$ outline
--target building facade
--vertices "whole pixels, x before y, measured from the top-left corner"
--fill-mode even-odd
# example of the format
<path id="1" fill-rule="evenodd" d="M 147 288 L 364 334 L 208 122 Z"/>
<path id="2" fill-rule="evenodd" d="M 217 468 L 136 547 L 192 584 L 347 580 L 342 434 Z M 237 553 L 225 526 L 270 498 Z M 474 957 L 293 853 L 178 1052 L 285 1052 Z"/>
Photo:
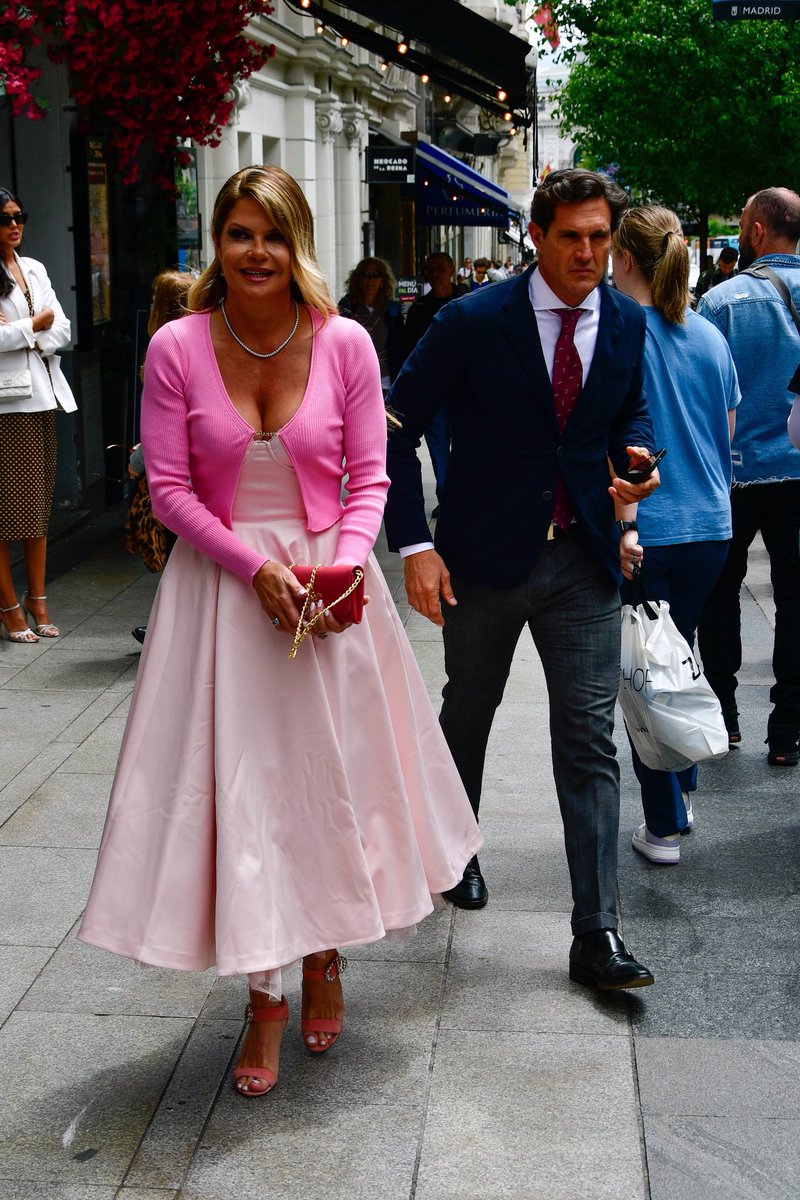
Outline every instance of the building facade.
<path id="1" fill-rule="evenodd" d="M 152 183 L 155 164 L 143 163 L 136 186 L 122 185 L 99 128 L 73 105 L 66 68 L 50 62 L 44 44 L 35 52 L 42 73 L 35 90 L 50 104 L 45 121 L 13 120 L 7 100 L 0 99 L 0 182 L 18 193 L 32 217 L 25 231 L 24 252 L 44 262 L 73 327 L 74 348 L 62 357 L 80 407 L 76 415 L 59 414 L 59 468 L 56 503 L 65 507 L 100 507 L 124 494 L 125 449 L 138 435 L 139 380 L 152 278 L 167 266 L 205 267 L 213 253 L 208 227 L 214 199 L 222 183 L 239 168 L 255 163 L 279 164 L 300 181 L 314 214 L 319 259 L 335 300 L 343 294 L 347 274 L 364 254 L 385 256 L 398 278 L 418 278 L 426 252 L 445 248 L 454 256 L 520 257 L 519 230 L 530 202 L 532 147 L 485 89 L 493 83 L 470 74 L 471 45 L 449 45 L 446 58 L 426 46 L 410 48 L 415 69 L 407 69 L 401 57 L 374 49 L 398 42 L 392 13 L 415 14 L 422 39 L 428 12 L 433 20 L 452 10 L 457 30 L 467 18 L 455 0 L 428 6 L 419 0 L 340 6 L 337 20 L 352 36 L 315 17 L 305 0 L 274 0 L 274 13 L 253 20 L 247 34 L 277 51 L 261 70 L 235 87 L 235 111 L 217 147 L 191 147 L 193 162 L 179 180 L 178 206 Z M 528 39 L 518 11 L 499 1 L 464 4 L 490 28 L 522 40 L 502 43 L 515 52 L 517 80 Z M 367 177 L 369 151 L 411 152 L 410 167 L 403 179 L 383 183 Z M 445 64 L 462 88 L 462 95 L 437 79 Z"/>

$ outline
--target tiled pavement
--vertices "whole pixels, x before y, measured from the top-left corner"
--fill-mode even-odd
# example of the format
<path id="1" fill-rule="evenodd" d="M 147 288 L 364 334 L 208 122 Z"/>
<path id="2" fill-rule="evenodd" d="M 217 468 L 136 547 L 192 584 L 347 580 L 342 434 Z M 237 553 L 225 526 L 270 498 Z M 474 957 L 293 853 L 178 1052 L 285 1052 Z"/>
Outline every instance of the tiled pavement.
<path id="1" fill-rule="evenodd" d="M 305 1053 L 297 1035 L 298 985 L 288 992 L 294 1015 L 283 1049 L 280 1086 L 268 1100 L 244 1102 L 229 1087 L 229 1068 L 241 1029 L 242 981 L 144 968 L 76 942 L 75 930 L 87 892 L 139 652 L 128 631 L 145 618 L 156 584 L 113 540 L 50 583 L 50 598 L 64 637 L 32 648 L 0 643 L 0 1196 L 5 1200 L 229 1200 L 410 1200 L 795 1200 L 800 1193 L 800 1005 L 797 988 L 800 867 L 796 772 L 768 768 L 763 745 L 773 621 L 763 552 L 755 554 L 743 604 L 748 658 L 742 674 L 743 747 L 703 770 L 695 833 L 684 841 L 680 868 L 654 868 L 629 850 L 629 833 L 641 814 L 624 740 L 620 884 L 626 940 L 658 976 L 654 989 L 602 999 L 567 980 L 569 890 L 549 759 L 544 682 L 533 648 L 521 641 L 490 748 L 482 822 L 487 844 L 481 859 L 492 892 L 489 906 L 478 913 L 438 912 L 409 940 L 349 951 L 347 1027 L 340 1046 L 320 1060 Z M 398 563 L 380 551 L 433 698 L 443 683 L 439 633 L 404 606 Z"/>

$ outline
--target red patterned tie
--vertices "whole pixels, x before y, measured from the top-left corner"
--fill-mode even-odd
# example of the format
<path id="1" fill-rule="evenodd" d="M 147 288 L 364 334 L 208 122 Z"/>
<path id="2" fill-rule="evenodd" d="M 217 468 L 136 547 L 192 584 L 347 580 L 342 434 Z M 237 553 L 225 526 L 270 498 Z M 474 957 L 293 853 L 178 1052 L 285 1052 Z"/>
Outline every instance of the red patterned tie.
<path id="1" fill-rule="evenodd" d="M 582 385 L 582 364 L 574 342 L 575 328 L 580 317 L 585 310 L 578 308 L 550 310 L 558 315 L 561 321 L 561 329 L 555 348 L 552 383 L 559 432 L 563 434 L 581 391 Z M 569 528 L 572 517 L 572 507 L 563 476 L 559 470 L 553 507 L 553 522 L 565 531 Z"/>

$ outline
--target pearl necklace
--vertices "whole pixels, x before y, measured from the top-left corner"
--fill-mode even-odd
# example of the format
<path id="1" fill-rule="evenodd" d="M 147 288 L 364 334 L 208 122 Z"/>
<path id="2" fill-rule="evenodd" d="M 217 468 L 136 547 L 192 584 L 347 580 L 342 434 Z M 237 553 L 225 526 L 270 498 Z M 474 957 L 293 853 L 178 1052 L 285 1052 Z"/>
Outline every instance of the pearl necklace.
<path id="1" fill-rule="evenodd" d="M 292 330 L 283 342 L 274 350 L 268 353 L 261 353 L 254 350 L 244 343 L 234 330 L 229 320 L 223 299 L 220 306 L 223 318 L 229 333 L 241 348 L 251 355 L 262 360 L 270 359 L 278 354 L 291 340 L 295 334 L 299 325 L 299 304 L 294 300 L 295 318 Z"/>

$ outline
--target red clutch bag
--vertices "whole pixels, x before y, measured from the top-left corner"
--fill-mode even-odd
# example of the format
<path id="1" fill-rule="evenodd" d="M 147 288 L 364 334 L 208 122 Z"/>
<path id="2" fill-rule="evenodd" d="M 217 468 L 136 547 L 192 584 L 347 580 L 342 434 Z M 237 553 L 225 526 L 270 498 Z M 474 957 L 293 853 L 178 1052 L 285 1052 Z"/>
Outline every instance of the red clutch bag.
<path id="1" fill-rule="evenodd" d="M 291 564 L 290 569 L 307 591 L 289 659 L 294 658 L 300 645 L 315 623 L 323 616 L 330 612 L 333 617 L 342 624 L 359 624 L 362 618 L 364 599 L 364 574 L 360 567 L 334 566 L 305 566 Z M 321 603 L 322 607 L 312 612 L 312 608 Z"/>

